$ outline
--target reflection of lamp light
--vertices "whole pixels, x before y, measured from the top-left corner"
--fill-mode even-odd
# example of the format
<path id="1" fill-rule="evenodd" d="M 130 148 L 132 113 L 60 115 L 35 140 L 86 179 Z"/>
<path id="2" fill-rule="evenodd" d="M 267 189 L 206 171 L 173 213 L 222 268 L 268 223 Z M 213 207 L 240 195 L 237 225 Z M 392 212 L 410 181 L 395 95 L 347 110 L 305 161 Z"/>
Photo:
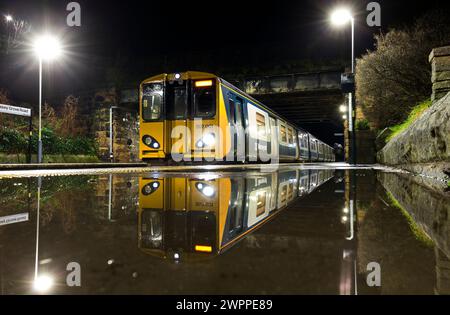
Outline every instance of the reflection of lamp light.
<path id="1" fill-rule="evenodd" d="M 35 291 L 43 293 L 48 291 L 53 285 L 54 281 L 52 277 L 48 275 L 41 275 L 34 279 L 34 281 L 33 286 L 35 290 Z"/>
<path id="2" fill-rule="evenodd" d="M 214 194 L 214 188 L 210 186 L 205 186 L 207 187 L 204 187 L 202 191 L 205 196 L 210 197 Z"/>

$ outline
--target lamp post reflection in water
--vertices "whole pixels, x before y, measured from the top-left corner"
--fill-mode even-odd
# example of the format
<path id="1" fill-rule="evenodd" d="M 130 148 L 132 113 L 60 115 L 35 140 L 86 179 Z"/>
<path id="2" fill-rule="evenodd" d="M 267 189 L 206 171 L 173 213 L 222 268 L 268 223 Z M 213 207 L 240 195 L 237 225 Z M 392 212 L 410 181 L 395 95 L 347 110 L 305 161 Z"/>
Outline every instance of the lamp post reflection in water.
<path id="1" fill-rule="evenodd" d="M 109 185 L 108 202 L 108 220 L 111 221 L 112 221 L 112 174 L 109 174 Z"/>
<path id="2" fill-rule="evenodd" d="M 347 226 L 349 230 L 345 239 L 345 246 L 343 253 L 341 268 L 341 276 L 339 289 L 341 295 L 358 295 L 357 282 L 357 271 L 356 248 L 357 247 L 355 235 L 355 226 L 354 224 L 356 219 L 355 215 L 356 189 L 354 181 L 355 181 L 354 171 L 346 170 L 345 173 L 345 205 L 342 211 L 342 218 L 341 222 Z M 353 290 L 351 289 L 353 284 Z"/>
<path id="3" fill-rule="evenodd" d="M 36 225 L 36 237 L 35 260 L 35 269 L 33 285 L 34 290 L 40 293 L 44 293 L 48 291 L 53 285 L 53 278 L 49 275 L 43 274 L 39 274 L 39 244 L 40 222 L 40 202 L 41 196 L 42 178 L 38 176 L 37 198 L 37 202 Z"/>

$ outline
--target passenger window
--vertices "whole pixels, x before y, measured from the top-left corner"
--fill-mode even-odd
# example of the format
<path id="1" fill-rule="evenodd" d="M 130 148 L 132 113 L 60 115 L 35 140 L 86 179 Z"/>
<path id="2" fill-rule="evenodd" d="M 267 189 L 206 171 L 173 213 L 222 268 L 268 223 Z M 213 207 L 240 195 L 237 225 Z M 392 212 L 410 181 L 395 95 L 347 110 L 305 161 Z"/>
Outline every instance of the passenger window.
<path id="1" fill-rule="evenodd" d="M 294 187 L 293 183 L 289 183 L 288 192 L 288 199 L 292 199 L 293 195 Z"/>
<path id="2" fill-rule="evenodd" d="M 257 127 L 258 138 L 265 137 L 266 135 L 266 126 L 265 119 L 264 115 L 260 114 L 261 113 L 256 113 L 256 117 Z"/>
<path id="3" fill-rule="evenodd" d="M 288 128 L 288 138 L 289 144 L 293 144 L 293 130 L 290 128 Z"/>
<path id="4" fill-rule="evenodd" d="M 258 217 L 264 214 L 266 206 L 266 192 L 262 192 L 257 194 L 257 204 L 256 217 Z"/>
<path id="5" fill-rule="evenodd" d="M 287 194 L 287 185 L 284 185 L 281 190 L 281 194 L 280 199 L 283 204 L 286 200 Z"/>
<path id="6" fill-rule="evenodd" d="M 280 125 L 281 143 L 282 142 L 286 143 L 287 142 L 286 131 L 286 127 L 284 125 Z"/>

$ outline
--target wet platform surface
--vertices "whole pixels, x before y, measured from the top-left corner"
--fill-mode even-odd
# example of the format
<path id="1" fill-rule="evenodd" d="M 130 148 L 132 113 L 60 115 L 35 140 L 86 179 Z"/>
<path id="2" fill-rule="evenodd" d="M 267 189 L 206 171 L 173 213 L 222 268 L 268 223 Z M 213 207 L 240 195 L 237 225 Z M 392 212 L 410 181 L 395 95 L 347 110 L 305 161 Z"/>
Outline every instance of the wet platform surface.
<path id="1" fill-rule="evenodd" d="M 450 294 L 450 198 L 445 190 L 431 191 L 419 184 L 416 179 L 406 174 L 367 167 L 349 169 L 344 165 L 331 165 L 283 166 L 278 169 L 256 167 L 238 171 L 232 168 L 219 172 L 211 168 L 195 171 L 189 169 L 168 171 L 164 169 L 79 170 L 44 173 L 40 171 L 0 175 L 0 288 L 2 294 L 25 294 L 34 293 L 57 294 L 373 294 Z M 71 262 L 80 266 L 80 286 L 70 286 L 68 266 Z M 379 283 L 374 283 L 374 274 L 373 263 L 379 266 Z"/>

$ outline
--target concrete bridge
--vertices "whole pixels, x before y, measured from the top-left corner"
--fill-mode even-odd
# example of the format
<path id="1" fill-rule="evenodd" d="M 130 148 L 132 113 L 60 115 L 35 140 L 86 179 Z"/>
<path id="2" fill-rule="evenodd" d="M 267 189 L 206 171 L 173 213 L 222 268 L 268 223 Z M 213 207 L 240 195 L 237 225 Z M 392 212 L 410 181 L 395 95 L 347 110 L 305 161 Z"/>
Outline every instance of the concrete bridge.
<path id="1" fill-rule="evenodd" d="M 341 91 L 341 76 L 342 70 L 332 70 L 330 71 L 314 72 L 252 77 L 237 81 L 231 81 L 244 91 L 284 116 L 288 117 L 292 121 L 300 125 L 304 124 L 329 122 L 341 126 L 343 121 L 339 112 L 339 105 L 345 102 L 343 93 Z"/>

